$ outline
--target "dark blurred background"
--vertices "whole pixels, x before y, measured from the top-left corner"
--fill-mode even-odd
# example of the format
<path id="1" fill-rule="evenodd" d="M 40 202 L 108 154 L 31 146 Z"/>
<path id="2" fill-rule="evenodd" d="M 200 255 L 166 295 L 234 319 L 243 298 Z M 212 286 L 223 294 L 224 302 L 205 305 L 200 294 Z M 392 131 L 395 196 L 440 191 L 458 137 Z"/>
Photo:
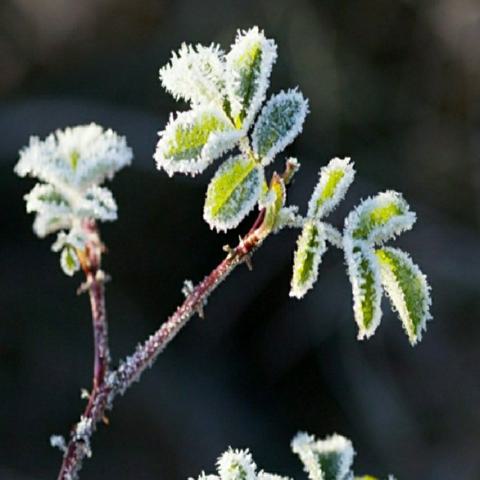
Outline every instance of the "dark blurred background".
<path id="1" fill-rule="evenodd" d="M 159 325 L 182 299 L 181 288 L 184 279 L 200 280 L 222 257 L 221 246 L 237 237 L 212 234 L 202 219 L 203 196 L 212 170 L 193 181 L 180 176 L 172 179 L 155 170 L 151 154 L 169 111 L 184 108 L 162 91 L 157 72 L 182 41 L 230 45 L 237 29 L 257 24 L 279 43 L 279 59 L 273 73 L 271 92 L 298 84 L 312 107 L 303 134 L 289 151 L 303 162 L 289 198 L 304 209 L 318 170 L 333 156 L 353 156 L 358 172 L 357 181 L 333 220 L 338 224 L 361 198 L 387 188 L 402 190 L 420 217 L 414 230 L 398 240 L 428 275 L 433 288 L 433 319 L 422 343 L 413 350 L 387 303 L 379 332 L 369 341 L 357 343 L 351 305 L 351 292 L 340 252 L 332 250 L 326 255 L 316 288 L 301 303 L 288 297 L 295 232 L 285 232 L 269 240 L 255 257 L 253 274 L 240 267 L 208 302 L 205 321 L 195 317 L 138 385 L 117 401 L 109 427 L 102 427 L 94 439 L 94 456 L 85 466 L 82 479 L 183 479 L 213 470 L 215 458 L 229 446 L 252 448 L 257 464 L 268 470 L 302 478 L 300 462 L 289 451 L 289 440 L 299 428 L 322 436 L 335 431 L 351 437 L 357 450 L 356 470 L 385 476 L 389 471 L 404 479 L 440 480 L 480 479 L 480 133 L 480 3 L 476 0 L 400 1 L 214 0 L 0 0 L 0 191 L 2 196 L 0 262 L 0 479 L 5 480 L 54 479 L 62 456 L 48 445 L 51 433 L 66 434 L 84 406 L 79 389 L 90 387 L 91 357 L 90 313 L 87 298 L 74 295 L 81 277 L 65 278 L 47 241 L 35 239 L 22 197 L 34 183 L 14 177 L 12 170 L 18 151 L 32 133 L 42 136 L 59 127 L 95 121 L 126 135 L 137 156 L 131 168 L 119 174 L 112 185 L 120 210 L 119 221 L 101 228 L 110 250 L 104 265 L 113 278 L 107 289 L 113 356 L 118 359 Z"/>

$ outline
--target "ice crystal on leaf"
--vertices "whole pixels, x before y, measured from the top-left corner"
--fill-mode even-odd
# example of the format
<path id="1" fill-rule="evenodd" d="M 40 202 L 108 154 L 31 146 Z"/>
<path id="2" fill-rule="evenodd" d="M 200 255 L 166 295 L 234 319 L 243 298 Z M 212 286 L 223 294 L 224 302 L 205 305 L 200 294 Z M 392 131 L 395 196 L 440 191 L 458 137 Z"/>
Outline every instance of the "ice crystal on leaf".
<path id="1" fill-rule="evenodd" d="M 297 241 L 297 248 L 294 255 L 293 272 L 291 283 L 290 296 L 300 299 L 313 287 L 318 277 L 318 270 L 321 259 L 327 248 L 327 241 L 341 247 L 341 235 L 335 228 L 325 222 L 321 221 L 322 217 L 330 213 L 342 199 L 353 180 L 355 172 L 349 158 L 342 159 L 334 158 L 328 164 L 320 170 L 318 182 L 309 201 L 307 217 L 304 222 L 302 230 Z"/>
<path id="2" fill-rule="evenodd" d="M 291 446 L 293 452 L 298 455 L 310 480 L 355 480 L 377 480 L 369 476 L 355 477 L 352 468 L 355 453 L 352 444 L 347 438 L 337 434 L 328 437 L 322 440 L 317 440 L 312 436 L 305 433 L 298 433 L 292 441 Z M 230 447 L 217 461 L 217 475 L 207 475 L 203 471 L 197 480 L 290 480 L 290 478 L 262 471 L 257 472 L 257 467 L 248 450 L 234 450 Z M 389 480 L 395 480 L 390 475 Z"/>
<path id="3" fill-rule="evenodd" d="M 258 118 L 252 133 L 252 145 L 255 155 L 262 159 L 262 163 L 266 165 L 272 161 L 277 154 L 285 149 L 298 135 L 301 131 L 308 111 L 308 102 L 298 90 L 290 90 L 286 92 L 282 91 L 270 98 L 263 108 Z"/>
<path id="4" fill-rule="evenodd" d="M 284 207 L 285 197 L 279 204 L 279 185 L 267 186 L 264 180 L 264 167 L 296 137 L 301 130 L 308 111 L 308 102 L 298 90 L 292 90 L 273 96 L 263 109 L 250 139 L 249 131 L 265 99 L 272 68 L 277 56 L 277 48 L 274 41 L 266 38 L 264 33 L 257 26 L 245 31 L 239 31 L 230 51 L 225 55 L 217 45 L 193 47 L 183 44 L 179 52 L 173 54 L 170 63 L 160 70 L 160 76 L 163 86 L 176 98 L 182 98 L 190 102 L 191 110 L 172 116 L 160 136 L 154 156 L 158 169 L 163 169 L 171 176 L 176 173 L 195 175 L 202 172 L 212 163 L 234 148 L 241 152 L 241 157 L 235 153 L 220 166 L 210 183 L 204 208 L 204 218 L 212 229 L 223 231 L 236 227 L 259 201 L 259 209 L 267 208 L 267 222 L 271 231 L 277 231 L 285 226 L 290 226 L 297 222 L 295 209 Z"/>
<path id="5" fill-rule="evenodd" d="M 238 32 L 236 40 L 230 51 L 226 56 L 226 87 L 230 111 L 236 126 L 246 131 L 249 127 L 264 101 L 268 87 L 272 67 L 277 57 L 277 48 L 274 41 L 265 37 L 264 32 L 253 26 L 251 30 Z"/>
<path id="6" fill-rule="evenodd" d="M 236 227 L 255 205 L 259 198 L 264 177 L 263 168 L 252 159 L 246 158 L 241 154 L 230 158 L 220 167 L 212 179 L 208 188 L 204 210 L 204 218 L 211 227 L 220 231 Z"/>
<path id="7" fill-rule="evenodd" d="M 132 153 L 124 137 L 119 136 L 111 130 L 106 130 L 95 124 L 58 130 L 42 141 L 37 137 L 32 137 L 28 146 L 20 151 L 20 158 L 14 170 L 20 176 L 32 176 L 45 183 L 39 183 L 25 196 L 27 212 L 36 213 L 33 228 L 39 238 L 61 230 L 69 231 L 69 243 L 60 248 L 55 247 L 56 252 L 61 250 L 61 265 L 66 274 L 71 275 L 79 268 L 79 261 L 76 250 L 85 246 L 73 240 L 80 238 L 79 227 L 82 219 L 89 219 L 101 221 L 111 221 L 117 219 L 117 206 L 111 193 L 107 188 L 98 186 L 107 179 L 111 179 L 116 171 L 131 163 Z M 59 239 L 64 240 L 66 234 L 60 234 Z"/>
<path id="8" fill-rule="evenodd" d="M 299 433 L 292 441 L 292 449 L 299 457 L 304 465 L 305 470 L 308 475 L 310 480 L 348 480 L 352 478 L 353 474 L 351 469 L 355 452 L 350 441 L 342 436 L 335 434 L 323 440 L 317 440 L 312 436 L 305 433 Z"/>
<path id="9" fill-rule="evenodd" d="M 424 275 L 412 261 L 408 255 L 400 250 L 387 247 L 379 248 L 388 240 L 392 239 L 401 232 L 411 229 L 416 219 L 415 213 L 411 211 L 408 204 L 398 192 L 386 191 L 364 201 L 348 215 L 345 221 L 344 238 L 344 252 L 352 288 L 355 319 L 359 327 L 359 338 L 369 338 L 380 324 L 382 287 L 388 295 L 393 307 L 398 313 L 411 344 L 414 345 L 420 340 L 427 321 L 431 318 L 430 311 L 431 302 L 428 284 Z"/>
<path id="10" fill-rule="evenodd" d="M 183 44 L 178 52 L 173 52 L 170 63 L 160 70 L 160 77 L 163 87 L 177 99 L 183 99 L 195 105 L 214 103 L 222 107 L 225 93 L 224 87 L 225 68 L 222 49 L 217 45 L 204 46 L 200 45 L 194 46 Z"/>
<path id="11" fill-rule="evenodd" d="M 162 168 L 171 176 L 175 173 L 184 173 L 194 175 L 203 171 L 216 159 L 236 145 L 240 138 L 240 133 L 236 131 L 228 118 L 223 111 L 213 105 L 207 105 L 191 111 L 179 113 L 175 119 L 172 115 L 164 131 L 160 132 L 160 137 L 154 157 L 158 168 Z"/>
<path id="12" fill-rule="evenodd" d="M 422 338 L 422 331 L 426 329 L 426 322 L 431 318 L 430 309 L 431 304 L 430 289 L 425 276 L 413 262 L 408 254 L 398 249 L 386 247 L 375 251 L 379 261 L 382 284 L 393 306 L 400 318 L 411 343 L 414 344 Z"/>

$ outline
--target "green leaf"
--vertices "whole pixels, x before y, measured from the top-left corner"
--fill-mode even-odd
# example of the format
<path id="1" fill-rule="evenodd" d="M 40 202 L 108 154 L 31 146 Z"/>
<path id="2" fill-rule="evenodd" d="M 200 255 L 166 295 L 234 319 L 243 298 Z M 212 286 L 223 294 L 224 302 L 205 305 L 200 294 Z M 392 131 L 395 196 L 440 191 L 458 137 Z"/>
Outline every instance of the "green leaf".
<path id="1" fill-rule="evenodd" d="M 322 256 L 326 250 L 326 237 L 323 224 L 315 221 L 307 221 L 304 225 L 301 233 L 297 241 L 297 249 L 294 256 L 293 273 L 291 283 L 290 296 L 295 297 L 299 299 L 303 297 L 309 289 L 313 287 L 318 277 L 318 269 Z"/>
<path id="2" fill-rule="evenodd" d="M 393 238 L 400 233 L 411 228 L 416 220 L 416 216 L 414 212 L 410 211 L 409 206 L 400 193 L 392 191 L 386 191 L 364 201 L 353 211 L 348 216 L 345 223 L 346 229 L 346 234 L 350 236 L 354 239 L 363 240 L 379 244 Z"/>
<path id="3" fill-rule="evenodd" d="M 213 106 L 207 106 L 178 114 L 177 118 L 171 118 L 164 131 L 160 132 L 160 138 L 154 155 L 158 169 L 164 169 L 170 176 L 178 172 L 194 175 L 203 171 L 216 159 L 235 146 L 239 141 L 241 133 L 235 130 L 230 121 L 221 110 Z"/>
<path id="4" fill-rule="evenodd" d="M 381 316 L 381 297 L 382 295 L 378 262 L 376 257 L 369 247 L 364 244 L 351 242 L 348 238 L 344 238 L 344 251 L 350 280 L 352 287 L 354 315 L 357 324 L 359 328 L 358 338 L 363 339 L 372 336 L 380 322 Z"/>
<path id="5" fill-rule="evenodd" d="M 263 222 L 263 227 L 269 231 L 274 230 L 277 224 L 279 214 L 285 203 L 286 197 L 286 191 L 283 179 L 275 172 L 272 177 L 270 184 L 270 186 L 265 194 L 265 218 Z"/>
<path id="6" fill-rule="evenodd" d="M 62 269 L 66 275 L 71 276 L 77 271 L 79 270 L 80 265 L 78 257 L 73 247 L 67 246 L 61 252 L 60 262 Z"/>
<path id="7" fill-rule="evenodd" d="M 272 96 L 263 108 L 255 125 L 252 135 L 252 147 L 254 152 L 262 161 L 264 165 L 270 163 L 277 154 L 285 149 L 296 137 L 301 132 L 305 118 L 308 112 L 308 102 L 301 93 L 295 90 L 290 90 L 286 92 L 282 91 L 279 94 Z"/>
<path id="8" fill-rule="evenodd" d="M 351 442 L 345 437 L 335 434 L 322 440 L 315 440 L 314 437 L 304 433 L 300 433 L 292 440 L 292 449 L 300 458 L 304 465 L 305 469 L 309 476 L 310 480 L 348 480 L 352 477 L 351 467 L 353 462 L 354 452 Z"/>
<path id="9" fill-rule="evenodd" d="M 334 158 L 328 164 L 320 170 L 319 179 L 309 202 L 308 213 L 308 217 L 319 219 L 325 216 L 332 211 L 343 198 L 354 179 L 355 171 L 349 158 L 342 159 Z"/>
<path id="10" fill-rule="evenodd" d="M 431 319 L 430 308 L 431 304 L 430 289 L 425 276 L 413 262 L 408 254 L 398 249 L 388 247 L 376 250 L 376 255 L 379 260 L 382 284 L 389 297 L 393 307 L 398 313 L 411 344 L 415 345 L 422 337 L 422 331 L 426 329 L 426 322 Z"/>
<path id="11" fill-rule="evenodd" d="M 209 184 L 204 209 L 204 218 L 211 227 L 219 231 L 225 231 L 237 226 L 256 204 L 261 192 L 261 187 L 264 180 L 264 172 L 263 167 L 250 158 L 239 155 L 230 158 L 222 164 Z"/>
<path id="12" fill-rule="evenodd" d="M 265 38 L 264 32 L 255 27 L 247 31 L 239 31 L 235 43 L 226 57 L 226 87 L 230 109 L 236 127 L 245 130 L 249 127 L 264 100 L 272 67 L 277 55 L 275 41 Z"/>

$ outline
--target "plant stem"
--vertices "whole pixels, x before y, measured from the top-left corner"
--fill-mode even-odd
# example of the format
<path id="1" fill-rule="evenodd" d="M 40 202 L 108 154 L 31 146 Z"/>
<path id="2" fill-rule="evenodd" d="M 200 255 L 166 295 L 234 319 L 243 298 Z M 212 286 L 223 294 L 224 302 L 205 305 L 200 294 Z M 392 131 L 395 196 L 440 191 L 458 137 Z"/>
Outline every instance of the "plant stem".
<path id="1" fill-rule="evenodd" d="M 269 233 L 262 228 L 262 222 L 266 212 L 262 209 L 249 232 L 241 239 L 236 247 L 231 249 L 227 247 L 228 254 L 219 265 L 196 286 L 188 292 L 184 301 L 159 329 L 122 362 L 116 370 L 109 372 L 108 367 L 109 358 L 103 282 L 97 278 L 99 273 L 98 266 L 93 277 L 87 279 L 90 295 L 94 322 L 95 362 L 93 387 L 88 404 L 80 420 L 72 429 L 69 442 L 65 449 L 62 466 L 57 480 L 76 480 L 84 458 L 91 456 L 90 441 L 98 423 L 105 418 L 106 411 L 112 408 L 114 398 L 119 394 L 123 394 L 155 360 L 168 344 L 195 313 L 203 314 L 203 308 L 208 297 L 225 278 L 240 264 L 245 262 L 249 266 L 252 253 L 258 248 Z"/>

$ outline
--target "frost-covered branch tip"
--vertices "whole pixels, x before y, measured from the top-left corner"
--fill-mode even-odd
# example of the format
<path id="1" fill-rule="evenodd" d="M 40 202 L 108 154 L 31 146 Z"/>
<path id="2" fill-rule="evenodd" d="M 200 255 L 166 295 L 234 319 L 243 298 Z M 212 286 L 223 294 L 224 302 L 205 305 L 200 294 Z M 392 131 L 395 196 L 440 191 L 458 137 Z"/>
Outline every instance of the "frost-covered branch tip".
<path id="1" fill-rule="evenodd" d="M 117 205 L 109 189 L 99 186 L 107 179 L 112 179 L 116 172 L 131 162 L 133 152 L 127 145 L 125 138 L 92 123 L 93 124 L 58 130 L 42 141 L 37 137 L 31 137 L 29 145 L 20 151 L 20 158 L 14 170 L 20 176 L 31 176 L 41 181 L 25 196 L 27 212 L 32 212 L 36 214 L 33 226 L 35 232 L 40 238 L 52 233 L 59 232 L 52 249 L 61 252 L 61 266 L 66 274 L 71 275 L 79 268 L 82 253 L 87 242 L 87 234 L 81 224 L 86 220 L 111 221 L 117 219 Z"/>
<path id="2" fill-rule="evenodd" d="M 154 157 L 158 168 L 164 170 L 170 175 L 177 173 L 195 175 L 202 172 L 210 165 L 228 152 L 233 153 L 218 169 L 209 186 L 204 209 L 204 217 L 211 228 L 221 231 L 235 228 L 255 206 L 262 202 L 262 193 L 266 187 L 264 168 L 296 138 L 301 131 L 308 111 L 308 102 L 297 89 L 273 95 L 262 109 L 269 83 L 272 68 L 277 56 L 277 48 L 274 40 L 266 38 L 263 31 L 255 27 L 246 31 L 239 31 L 235 42 L 225 55 L 218 45 L 193 47 L 183 44 L 178 53 L 173 53 L 170 63 L 160 70 L 162 85 L 176 98 L 182 98 L 190 103 L 191 109 L 171 117 L 165 129 L 159 133 L 160 137 Z"/>
<path id="3" fill-rule="evenodd" d="M 300 433 L 295 436 L 291 444 L 292 451 L 298 455 L 310 480 L 377 480 L 372 476 L 355 476 L 352 467 L 355 453 L 351 442 L 345 437 L 335 434 L 322 440 L 317 440 L 312 436 L 305 433 Z M 201 473 L 197 480 L 292 480 L 288 477 L 268 473 L 262 470 L 258 470 L 249 450 L 237 450 L 230 448 L 221 455 L 217 462 L 217 474 L 209 474 Z M 395 480 L 390 475 L 387 480 Z"/>

